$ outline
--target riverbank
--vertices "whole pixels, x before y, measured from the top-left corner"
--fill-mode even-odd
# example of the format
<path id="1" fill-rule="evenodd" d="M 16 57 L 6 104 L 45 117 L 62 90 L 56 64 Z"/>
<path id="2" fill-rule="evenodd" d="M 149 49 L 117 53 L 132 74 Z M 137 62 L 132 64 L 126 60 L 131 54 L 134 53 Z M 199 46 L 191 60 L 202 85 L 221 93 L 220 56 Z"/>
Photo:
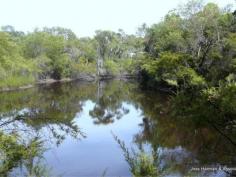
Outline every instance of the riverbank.
<path id="1" fill-rule="evenodd" d="M 99 80 L 116 79 L 124 80 L 133 79 L 137 78 L 137 75 L 127 75 L 129 74 L 123 75 L 102 75 L 98 76 L 94 75 L 83 74 L 79 77 L 74 79 L 70 78 L 65 78 L 58 80 L 52 79 L 48 79 L 40 80 L 34 83 L 20 86 L 16 87 L 6 87 L 0 88 L 0 92 L 5 92 L 21 90 L 32 88 L 36 86 L 41 85 L 57 83 L 62 83 L 76 81 L 76 80 L 79 81 L 93 82 Z"/>
<path id="2" fill-rule="evenodd" d="M 34 83 L 30 84 L 17 87 L 8 87 L 0 88 L 0 92 L 14 91 L 18 90 L 22 90 L 32 88 L 38 85 L 46 84 L 50 84 L 58 82 L 69 82 L 73 81 L 73 79 L 65 78 L 64 79 L 58 80 L 50 79 L 40 80 Z"/>

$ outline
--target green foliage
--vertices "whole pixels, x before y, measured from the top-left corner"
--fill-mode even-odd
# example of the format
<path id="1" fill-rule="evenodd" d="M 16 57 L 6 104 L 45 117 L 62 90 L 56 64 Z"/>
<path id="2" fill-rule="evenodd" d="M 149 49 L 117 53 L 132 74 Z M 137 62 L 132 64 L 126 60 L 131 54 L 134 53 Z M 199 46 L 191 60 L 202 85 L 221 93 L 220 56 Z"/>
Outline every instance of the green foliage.
<path id="1" fill-rule="evenodd" d="M 212 104 L 217 108 L 221 110 L 219 111 L 224 114 L 226 116 L 225 119 L 232 119 L 235 117 L 236 113 L 236 84 L 235 82 L 231 82 L 231 83 L 226 82 L 218 87 L 213 87 L 206 89 L 202 91 L 204 97 Z"/>
<path id="2" fill-rule="evenodd" d="M 190 87 L 199 87 L 204 86 L 205 82 L 204 78 L 197 74 L 193 69 L 189 67 L 189 63 L 191 63 L 191 56 L 182 54 L 166 52 L 160 55 L 160 57 L 154 60 L 150 59 L 143 65 L 143 69 L 144 69 L 152 76 L 158 81 L 164 81 L 171 85 L 178 87 L 180 87 L 186 89 Z"/>
<path id="3" fill-rule="evenodd" d="M 1 73 L 0 77 L 1 81 L 0 84 L 0 88 L 7 87 L 16 87 L 22 85 L 26 85 L 33 82 L 34 81 L 33 74 L 34 76 L 35 65 L 33 61 L 31 60 L 27 60 L 22 57 L 20 51 L 20 49 L 13 40 L 12 40 L 10 35 L 6 33 L 2 32 L 0 32 L 0 73 Z"/>
<path id="4" fill-rule="evenodd" d="M 52 79 L 59 80 L 65 78 L 70 78 L 75 79 L 92 75 L 98 74 L 98 70 L 103 71 L 103 74 L 109 74 L 113 75 L 122 74 L 131 74 L 135 73 L 135 69 L 133 60 L 142 50 L 142 38 L 126 34 L 121 30 L 117 33 L 110 31 L 97 31 L 95 38 L 77 38 L 75 34 L 69 29 L 57 27 L 47 28 L 46 27 L 41 30 L 37 29 L 33 32 L 25 34 L 19 31 L 15 31 L 14 27 L 9 26 L 2 27 L 3 32 L 0 32 L 0 78 L 1 80 L 0 87 L 17 87 L 30 84 L 46 79 Z"/>
<path id="5" fill-rule="evenodd" d="M 219 86 L 220 80 L 224 80 L 226 76 L 236 72 L 235 67 L 235 59 L 236 55 L 235 48 L 235 31 L 233 30 L 234 20 L 233 14 L 229 12 L 221 11 L 217 5 L 213 3 L 206 4 L 205 6 L 199 1 L 190 1 L 180 8 L 167 14 L 162 22 L 155 24 L 146 30 L 145 45 L 146 58 L 141 62 L 143 73 L 147 73 L 150 78 L 157 82 L 163 82 L 163 81 L 169 85 L 177 87 L 184 90 L 189 88 L 194 89 L 198 88 L 200 91 L 202 87 L 210 86 Z"/>
<path id="6" fill-rule="evenodd" d="M 107 59 L 108 60 L 105 60 L 104 66 L 106 70 L 109 74 L 115 75 L 119 73 L 119 67 L 118 63 L 115 62 L 115 61 Z"/>
<path id="7" fill-rule="evenodd" d="M 42 170 L 38 164 L 36 166 L 34 163 L 34 158 L 42 158 L 42 154 L 43 154 L 45 150 L 42 146 L 42 142 L 37 138 L 35 138 L 31 140 L 26 144 L 25 143 L 20 141 L 22 139 L 17 135 L 8 135 L 1 132 L 0 135 L 0 175 L 2 176 L 6 176 L 15 168 L 20 166 L 24 166 L 26 168 L 30 168 L 29 171 L 29 176 L 39 176 L 43 175 Z"/>
<path id="8" fill-rule="evenodd" d="M 174 14 L 169 14 L 165 16 L 165 21 L 155 25 L 154 24 L 152 28 L 148 29 L 146 39 L 145 46 L 145 50 L 151 54 L 151 55 L 156 56 L 159 52 L 164 51 L 168 51 L 177 52 L 182 50 L 184 46 L 184 41 L 185 43 L 183 36 L 184 31 L 181 28 L 182 23 L 182 19 L 177 15 L 173 13 Z"/>
<path id="9" fill-rule="evenodd" d="M 9 27 L 4 27 L 5 32 L 0 32 L 0 80 L 1 78 L 0 88 L 13 87 L 17 87 L 31 84 L 42 79 L 56 79 L 58 80 L 64 78 L 76 78 L 81 72 L 90 73 L 96 73 L 95 60 L 95 49 L 90 39 L 88 40 L 84 40 L 79 41 L 74 34 L 70 30 L 61 28 L 45 28 L 41 31 L 37 30 L 20 38 L 13 33 L 13 29 Z M 87 61 L 85 65 L 85 60 Z"/>
<path id="10" fill-rule="evenodd" d="M 69 77 L 70 75 L 70 61 L 67 55 L 65 54 L 64 49 L 64 38 L 61 36 L 55 36 L 45 32 L 35 32 L 35 33 L 28 35 L 25 40 L 24 55 L 28 58 L 32 58 L 37 61 L 36 62 L 38 67 L 41 72 L 40 72 L 38 77 L 40 78 L 44 77 L 48 75 L 50 77 L 54 79 L 60 79 L 64 77 Z"/>
<path id="11" fill-rule="evenodd" d="M 98 59 L 97 60 L 98 64 L 97 65 L 98 69 L 101 73 L 102 74 L 113 74 L 111 75 L 121 74 L 125 75 L 126 74 L 134 74 L 136 69 L 137 69 L 133 61 L 133 59 L 137 59 L 137 56 L 142 52 L 143 48 L 143 38 L 132 35 L 128 35 L 123 32 L 125 31 L 119 30 L 119 32 L 117 33 L 110 31 L 96 31 L 96 34 L 95 39 L 97 43 L 97 55 Z M 102 70 L 105 69 L 105 72 Z"/>
<path id="12" fill-rule="evenodd" d="M 119 60 L 121 73 L 125 73 L 125 72 L 129 74 L 133 74 L 135 75 L 137 71 L 137 61 L 134 59 L 130 58 L 127 58 Z"/>
<path id="13" fill-rule="evenodd" d="M 78 59 L 81 61 L 78 63 L 74 63 L 71 65 L 72 71 L 71 75 L 74 79 L 75 78 L 81 74 L 85 74 L 94 75 L 96 72 L 96 64 L 93 60 L 93 62 L 88 62 L 88 60 L 86 58 L 82 57 Z"/>
<path id="14" fill-rule="evenodd" d="M 15 136 L 10 136 L 4 135 L 1 131 L 0 138 L 0 143 L 1 141 L 0 150 L 0 170 L 0 174 L 5 174 L 13 168 L 17 166 L 21 159 L 22 159 L 24 151 L 24 147 L 18 144 L 17 141 L 17 137 Z"/>
<path id="15" fill-rule="evenodd" d="M 126 58 L 124 59 L 106 59 L 104 65 L 104 67 L 107 73 L 113 75 L 123 75 L 128 74 L 135 75 L 136 69 L 136 64 L 134 59 L 130 58 Z"/>

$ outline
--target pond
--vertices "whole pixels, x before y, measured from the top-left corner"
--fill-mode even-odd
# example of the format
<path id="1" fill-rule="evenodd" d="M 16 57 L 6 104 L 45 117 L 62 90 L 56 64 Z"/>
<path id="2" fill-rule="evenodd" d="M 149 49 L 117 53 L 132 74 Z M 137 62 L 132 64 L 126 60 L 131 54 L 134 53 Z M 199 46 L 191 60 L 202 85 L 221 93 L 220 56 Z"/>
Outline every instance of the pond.
<path id="1" fill-rule="evenodd" d="M 34 88 L 20 91 L 0 93 L 0 120 L 1 136 L 13 135 L 17 134 L 17 143 L 26 145 L 32 143 L 36 152 L 21 159 L 9 168 L 6 168 L 6 161 L 11 159 L 7 157 L 7 150 L 1 149 L 5 146 L 0 146 L 0 155 L 4 158 L 0 158 L 0 174 L 11 176 L 33 176 L 98 177 L 102 176 L 115 177 L 125 177 L 132 176 L 129 163 L 125 160 L 124 152 L 117 141 L 117 137 L 130 151 L 144 152 L 153 158 L 160 176 L 181 176 L 188 175 L 211 176 L 227 176 L 229 172 L 219 169 L 227 166 L 231 168 L 236 167 L 236 147 L 232 139 L 236 131 L 221 132 L 221 128 L 209 123 L 204 116 L 209 116 L 210 109 L 206 107 L 202 108 L 201 104 L 190 99 L 196 109 L 185 111 L 190 104 L 187 102 L 179 104 L 179 99 L 165 93 L 142 90 L 137 82 L 131 81 L 110 80 L 93 83 L 88 83 L 79 81 L 67 83 L 44 85 Z"/>

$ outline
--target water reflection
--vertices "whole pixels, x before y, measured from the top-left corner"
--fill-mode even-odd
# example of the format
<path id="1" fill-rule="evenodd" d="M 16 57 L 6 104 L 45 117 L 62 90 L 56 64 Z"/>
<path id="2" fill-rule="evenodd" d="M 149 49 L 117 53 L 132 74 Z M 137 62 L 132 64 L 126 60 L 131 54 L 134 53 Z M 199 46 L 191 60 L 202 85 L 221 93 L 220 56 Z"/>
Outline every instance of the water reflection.
<path id="1" fill-rule="evenodd" d="M 234 126 L 226 125 L 220 114 L 203 100 L 185 95 L 171 96 L 160 93 L 140 90 L 136 82 L 116 81 L 104 81 L 97 83 L 88 83 L 78 82 L 63 84 L 55 84 L 16 92 L 0 93 L 0 126 L 1 132 L 0 145 L 0 174 L 15 176 L 26 176 L 32 174 L 36 176 L 50 176 L 54 175 L 69 176 L 101 176 L 106 168 L 106 176 L 132 176 L 127 163 L 126 163 L 121 151 L 111 135 L 111 131 L 125 142 L 127 148 L 135 147 L 137 154 L 146 152 L 153 160 L 160 176 L 180 176 L 197 174 L 201 176 L 222 175 L 226 177 L 227 173 L 220 171 L 191 171 L 191 167 L 208 166 L 217 166 L 221 165 L 236 166 L 236 149 L 234 144 L 236 135 Z M 33 154 L 25 153 L 33 151 Z M 9 157 L 9 153 L 14 155 Z"/>
<path id="2" fill-rule="evenodd" d="M 235 128 L 230 129 L 224 126 L 224 120 L 222 112 L 220 114 L 210 105 L 206 103 L 204 99 L 197 97 L 191 97 L 188 95 L 182 95 L 180 94 L 170 98 L 166 103 L 160 106 L 159 102 L 152 101 L 153 109 L 147 108 L 147 99 L 141 99 L 144 116 L 142 125 L 140 123 L 141 131 L 135 137 L 135 141 L 140 148 L 144 144 L 149 144 L 154 152 L 157 152 L 158 167 L 165 175 L 178 176 L 190 175 L 209 176 L 228 176 L 226 175 L 234 176 L 236 171 L 230 171 L 226 172 L 219 170 L 202 170 L 192 172 L 188 170 L 194 167 L 221 167 L 225 165 L 233 168 L 236 164 L 236 150 L 234 142 L 235 134 L 236 136 Z"/>

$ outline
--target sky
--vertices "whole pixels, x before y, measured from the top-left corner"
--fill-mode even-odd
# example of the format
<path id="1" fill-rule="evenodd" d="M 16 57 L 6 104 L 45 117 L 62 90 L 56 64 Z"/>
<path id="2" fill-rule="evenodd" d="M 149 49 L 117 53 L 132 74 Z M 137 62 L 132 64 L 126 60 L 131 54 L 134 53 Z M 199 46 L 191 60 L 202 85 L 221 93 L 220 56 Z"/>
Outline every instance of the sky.
<path id="1" fill-rule="evenodd" d="M 33 31 L 36 28 L 49 27 L 58 26 L 71 29 L 78 37 L 93 36 L 96 30 L 100 29 L 103 30 L 108 30 L 117 31 L 118 29 L 122 29 L 129 34 L 135 34 L 139 26 L 144 23 L 150 25 L 159 22 L 167 12 L 177 7 L 179 4 L 188 2 L 185 0 L 0 0 L 0 26 L 9 25 L 14 26 L 16 30 L 27 32 Z M 233 4 L 235 8 L 236 0 L 205 0 L 205 2 L 215 2 L 222 7 L 228 4 Z"/>

